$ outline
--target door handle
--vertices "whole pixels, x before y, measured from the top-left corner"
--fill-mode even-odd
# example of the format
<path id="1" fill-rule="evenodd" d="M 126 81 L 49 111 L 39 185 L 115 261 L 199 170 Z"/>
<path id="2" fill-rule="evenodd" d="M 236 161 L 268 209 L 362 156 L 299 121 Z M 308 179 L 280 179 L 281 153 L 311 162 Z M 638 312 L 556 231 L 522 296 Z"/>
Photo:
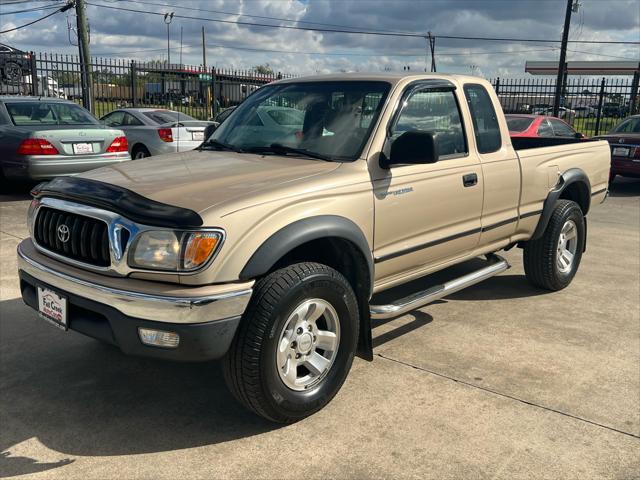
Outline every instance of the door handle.
<path id="1" fill-rule="evenodd" d="M 475 186 L 478 182 L 478 177 L 476 173 L 470 173 L 472 174 L 467 174 L 463 176 L 463 183 L 464 187 L 468 187 Z"/>

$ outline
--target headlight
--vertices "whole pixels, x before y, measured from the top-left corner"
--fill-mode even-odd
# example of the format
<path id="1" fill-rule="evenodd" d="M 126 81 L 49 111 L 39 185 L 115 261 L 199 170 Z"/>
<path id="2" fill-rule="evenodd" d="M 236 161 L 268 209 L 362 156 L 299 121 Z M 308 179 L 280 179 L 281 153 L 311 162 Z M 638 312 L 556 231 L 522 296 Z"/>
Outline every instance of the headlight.
<path id="1" fill-rule="evenodd" d="M 223 239 L 223 231 L 201 231 L 189 232 L 165 230 L 152 230 L 141 233 L 135 240 L 129 253 L 128 260 L 131 267 L 138 268 L 179 272 L 196 270 L 208 262 L 219 248 Z"/>

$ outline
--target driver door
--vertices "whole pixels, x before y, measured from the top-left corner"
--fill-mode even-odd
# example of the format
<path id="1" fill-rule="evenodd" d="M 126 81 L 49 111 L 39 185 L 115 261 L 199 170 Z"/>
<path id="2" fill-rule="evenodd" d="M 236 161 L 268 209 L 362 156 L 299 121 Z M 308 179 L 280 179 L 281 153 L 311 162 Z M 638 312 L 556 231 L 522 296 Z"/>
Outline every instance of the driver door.
<path id="1" fill-rule="evenodd" d="M 387 145 L 408 130 L 429 132 L 435 137 L 439 158 L 437 162 L 429 164 L 395 164 L 388 168 L 374 171 L 375 239 L 374 252 L 377 284 L 391 284 L 413 274 L 417 276 L 431 267 L 467 254 L 477 246 L 480 237 L 483 194 L 483 177 L 478 155 L 469 152 L 467 138 L 459 103 L 453 88 L 443 90 L 413 85 L 406 91 L 388 130 Z M 402 159 L 391 159 L 395 163 Z"/>

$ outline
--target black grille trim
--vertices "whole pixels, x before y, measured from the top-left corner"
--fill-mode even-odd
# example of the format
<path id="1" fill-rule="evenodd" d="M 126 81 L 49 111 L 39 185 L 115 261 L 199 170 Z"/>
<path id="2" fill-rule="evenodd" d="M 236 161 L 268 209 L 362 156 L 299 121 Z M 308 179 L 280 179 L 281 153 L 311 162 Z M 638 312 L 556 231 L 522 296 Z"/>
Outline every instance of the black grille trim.
<path id="1" fill-rule="evenodd" d="M 62 211 L 47 207 L 41 207 L 38 212 L 33 229 L 36 242 L 42 248 L 67 258 L 99 267 L 107 267 L 111 266 L 108 230 L 107 224 L 101 220 L 73 213 Z M 70 231 L 69 239 L 63 243 L 58 236 L 58 228 L 62 225 L 66 225 Z"/>

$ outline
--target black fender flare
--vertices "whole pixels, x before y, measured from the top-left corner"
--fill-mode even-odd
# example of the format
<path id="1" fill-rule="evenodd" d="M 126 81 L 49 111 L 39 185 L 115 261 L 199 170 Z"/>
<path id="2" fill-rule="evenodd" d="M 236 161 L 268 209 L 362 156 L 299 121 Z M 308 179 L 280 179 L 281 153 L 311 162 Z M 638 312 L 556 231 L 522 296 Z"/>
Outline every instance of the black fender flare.
<path id="1" fill-rule="evenodd" d="M 532 235 L 531 240 L 539 239 L 544 233 L 552 215 L 556 202 L 561 196 L 564 190 L 569 186 L 576 183 L 581 185 L 581 195 L 584 205 L 584 215 L 586 216 L 590 208 L 591 196 L 591 186 L 590 181 L 586 173 L 581 168 L 571 168 L 563 173 L 554 187 L 549 193 L 544 201 L 542 213 L 536 229 Z"/>
<path id="2" fill-rule="evenodd" d="M 253 254 L 240 273 L 239 278 L 245 280 L 256 278 L 265 274 L 282 258 L 297 247 L 311 241 L 329 237 L 340 238 L 351 242 L 360 252 L 366 261 L 369 275 L 369 288 L 365 295 L 357 295 L 360 312 L 360 328 L 357 352 L 359 356 L 368 361 L 373 360 L 373 351 L 371 325 L 369 310 L 369 300 L 373 292 L 374 274 L 374 264 L 371 249 L 362 230 L 352 221 L 344 217 L 332 215 L 322 215 L 299 220 L 292 223 L 271 235 Z"/>
<path id="3" fill-rule="evenodd" d="M 371 295 L 374 276 L 374 264 L 371 249 L 362 230 L 352 221 L 344 217 L 333 215 L 321 215 L 295 221 L 271 235 L 253 254 L 238 276 L 242 280 L 249 280 L 265 274 L 283 257 L 297 247 L 311 241 L 331 237 L 335 237 L 348 240 L 358 248 L 367 262 L 370 282 L 368 296 Z"/>

